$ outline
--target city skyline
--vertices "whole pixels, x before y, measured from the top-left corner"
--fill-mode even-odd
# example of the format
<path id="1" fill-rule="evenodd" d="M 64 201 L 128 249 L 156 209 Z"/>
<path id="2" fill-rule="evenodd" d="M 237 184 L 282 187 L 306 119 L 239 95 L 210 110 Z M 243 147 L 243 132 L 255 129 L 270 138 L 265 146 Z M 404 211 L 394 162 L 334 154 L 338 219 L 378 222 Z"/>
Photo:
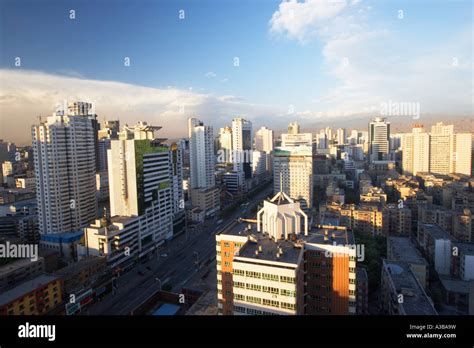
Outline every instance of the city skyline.
<path id="1" fill-rule="evenodd" d="M 330 122 L 365 123 L 382 112 L 383 103 L 418 103 L 421 119 L 408 115 L 386 115 L 391 123 L 410 124 L 416 121 L 430 123 L 447 118 L 460 121 L 472 116 L 472 67 L 470 5 L 468 1 L 446 2 L 417 2 L 334 1 L 309 0 L 304 2 L 229 3 L 220 7 L 215 1 L 148 3 L 139 7 L 120 2 L 111 8 L 105 2 L 93 3 L 86 2 L 60 5 L 54 1 L 31 3 L 25 8 L 4 0 L 4 30 L 16 34 L 4 37 L 0 60 L 0 97 L 1 118 L 0 137 L 23 144 L 28 144 L 28 125 L 35 123 L 38 115 L 49 116 L 59 100 L 86 100 L 96 105 L 100 120 L 115 119 L 132 124 L 142 120 L 163 125 L 171 138 L 183 137 L 186 133 L 186 118 L 197 117 L 217 128 L 225 126 L 232 117 L 245 117 L 257 127 L 271 126 L 277 132 L 285 129 L 289 116 L 310 131 Z M 442 31 L 437 22 L 442 19 L 445 24 Z M 126 13 L 127 23 L 119 23 Z M 98 22 L 93 32 L 87 28 Z M 31 27 L 40 27 L 41 31 L 33 32 Z M 37 55 L 39 47 L 47 47 Z M 428 35 L 437 34 L 436 41 Z"/>

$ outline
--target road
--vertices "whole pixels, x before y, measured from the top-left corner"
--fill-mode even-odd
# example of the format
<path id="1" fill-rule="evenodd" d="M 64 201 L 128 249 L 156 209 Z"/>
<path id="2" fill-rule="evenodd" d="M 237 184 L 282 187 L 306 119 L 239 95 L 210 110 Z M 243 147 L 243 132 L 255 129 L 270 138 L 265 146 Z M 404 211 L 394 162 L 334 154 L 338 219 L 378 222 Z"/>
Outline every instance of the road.
<path id="1" fill-rule="evenodd" d="M 272 187 L 270 186 L 259 194 L 248 201 L 249 205 L 239 207 L 232 215 L 223 220 L 222 224 L 216 225 L 217 218 L 208 221 L 199 228 L 188 228 L 185 233 L 167 242 L 166 246 L 161 248 L 149 262 L 139 264 L 134 268 L 116 279 L 116 290 L 114 294 L 110 294 L 99 302 L 93 304 L 85 310 L 82 314 L 99 315 L 127 315 L 168 282 L 172 287 L 172 292 L 179 292 L 201 267 L 210 267 L 206 263 L 215 257 L 215 234 L 221 230 L 225 225 L 240 217 L 247 216 L 253 207 L 271 194 Z"/>

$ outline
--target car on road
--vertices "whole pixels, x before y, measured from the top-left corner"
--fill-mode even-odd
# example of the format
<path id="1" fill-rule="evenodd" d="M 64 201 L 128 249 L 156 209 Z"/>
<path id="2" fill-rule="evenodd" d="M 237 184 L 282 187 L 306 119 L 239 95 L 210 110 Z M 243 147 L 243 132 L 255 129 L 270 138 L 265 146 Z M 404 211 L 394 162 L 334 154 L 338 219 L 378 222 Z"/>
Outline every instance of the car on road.
<path id="1" fill-rule="evenodd" d="M 142 276 L 145 274 L 140 270 L 138 270 L 137 273 L 138 275 Z"/>
<path id="2" fill-rule="evenodd" d="M 165 258 L 169 255 L 166 253 L 162 253 L 160 256 L 164 258 Z"/>

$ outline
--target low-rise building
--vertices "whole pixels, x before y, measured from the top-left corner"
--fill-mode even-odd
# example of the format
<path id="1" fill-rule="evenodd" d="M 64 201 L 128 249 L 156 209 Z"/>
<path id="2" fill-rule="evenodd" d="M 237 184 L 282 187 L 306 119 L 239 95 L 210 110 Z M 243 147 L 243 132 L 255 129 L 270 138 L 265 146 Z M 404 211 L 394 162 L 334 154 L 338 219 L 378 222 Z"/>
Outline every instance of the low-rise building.
<path id="1" fill-rule="evenodd" d="M 408 263 L 400 261 L 393 261 L 383 260 L 382 268 L 381 293 L 381 302 L 383 313 L 390 315 L 438 315 L 432 301 L 428 296 Z"/>
<path id="2" fill-rule="evenodd" d="M 24 282 L 12 289 L 1 293 L 0 296 L 0 315 L 38 315 L 47 314 L 58 307 L 62 303 L 63 291 L 63 284 L 59 277 L 51 275 L 41 275 L 33 279 Z"/>
<path id="3" fill-rule="evenodd" d="M 401 237 L 387 237 L 387 259 L 389 260 L 406 262 L 410 267 L 412 271 L 418 279 L 421 285 L 425 288 L 428 283 L 428 265 L 427 261 L 423 258 L 420 252 L 416 249 L 415 245 L 411 242 L 409 238 Z"/>

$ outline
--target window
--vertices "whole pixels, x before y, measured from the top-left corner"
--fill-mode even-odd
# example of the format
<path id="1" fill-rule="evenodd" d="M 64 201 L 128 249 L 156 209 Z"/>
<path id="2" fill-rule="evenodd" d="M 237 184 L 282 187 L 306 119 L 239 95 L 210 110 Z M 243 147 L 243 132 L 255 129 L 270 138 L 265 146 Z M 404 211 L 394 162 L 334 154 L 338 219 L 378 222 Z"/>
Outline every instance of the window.
<path id="1" fill-rule="evenodd" d="M 283 302 L 281 302 L 281 308 L 285 309 L 294 310 L 296 309 L 296 305 L 294 304 Z"/>
<path id="2" fill-rule="evenodd" d="M 262 279 L 274 281 L 279 281 L 279 276 L 277 275 L 262 273 Z"/>
<path id="3" fill-rule="evenodd" d="M 263 299 L 263 305 L 279 308 L 280 307 L 280 303 L 277 301 L 265 299 Z"/>
<path id="4" fill-rule="evenodd" d="M 261 278 L 261 273 L 257 272 L 250 271 L 246 271 L 246 275 L 247 277 L 256 278 Z"/>
<path id="5" fill-rule="evenodd" d="M 241 313 L 245 313 L 246 311 L 245 307 L 238 306 L 234 306 L 234 311 L 237 312 Z"/>
<path id="6" fill-rule="evenodd" d="M 353 290 L 349 290 L 349 295 L 355 295 L 355 291 Z"/>
<path id="7" fill-rule="evenodd" d="M 261 298 L 256 297 L 252 296 L 246 296 L 246 300 L 247 302 L 252 303 L 261 304 L 262 302 Z"/>
<path id="8" fill-rule="evenodd" d="M 261 287 L 260 285 L 252 284 L 246 284 L 246 289 L 257 291 L 261 291 Z"/>
<path id="9" fill-rule="evenodd" d="M 241 276 L 245 276 L 245 271 L 238 269 L 234 269 L 234 275 Z"/>
<path id="10" fill-rule="evenodd" d="M 245 299 L 244 295 L 238 294 L 234 294 L 234 298 L 237 300 L 243 300 L 241 301 L 245 300 Z"/>
<path id="11" fill-rule="evenodd" d="M 266 293 L 277 294 L 278 294 L 279 290 L 278 288 L 270 287 L 266 286 L 262 286 L 262 291 Z"/>
<path id="12" fill-rule="evenodd" d="M 281 295 L 283 296 L 292 297 L 296 297 L 296 291 L 290 290 L 281 289 Z"/>
<path id="13" fill-rule="evenodd" d="M 239 282 L 234 282 L 234 287 L 239 288 L 245 288 L 245 283 Z"/>
<path id="14" fill-rule="evenodd" d="M 286 283 L 295 283 L 295 278 L 293 277 L 281 276 L 280 279 L 281 282 Z"/>

